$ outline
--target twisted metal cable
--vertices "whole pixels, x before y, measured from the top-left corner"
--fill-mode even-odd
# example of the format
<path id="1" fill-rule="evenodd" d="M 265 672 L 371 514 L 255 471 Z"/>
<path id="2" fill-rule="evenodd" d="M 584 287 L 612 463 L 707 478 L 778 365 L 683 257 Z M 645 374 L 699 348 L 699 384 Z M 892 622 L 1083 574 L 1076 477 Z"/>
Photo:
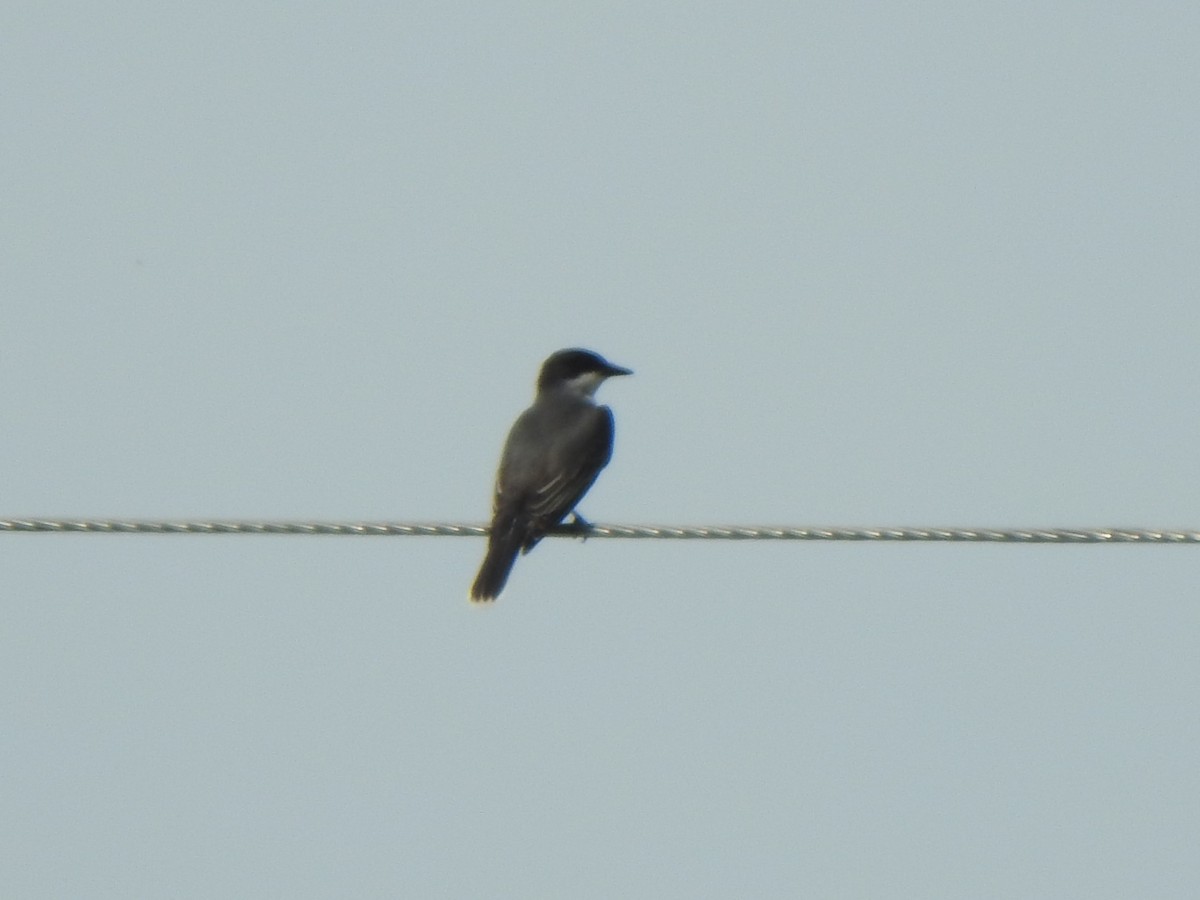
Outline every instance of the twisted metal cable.
<path id="1" fill-rule="evenodd" d="M 878 528 L 734 526 L 664 526 L 591 524 L 585 527 L 566 523 L 549 530 L 549 536 L 600 538 L 725 540 L 878 541 L 1030 543 L 1125 543 L 1200 544 L 1200 531 L 1125 528 Z M 480 524 L 368 522 L 190 521 L 89 520 L 85 519 L 4 519 L 0 521 L 0 532 L 18 533 L 197 534 L 443 536 L 482 537 L 488 534 L 488 526 Z"/>

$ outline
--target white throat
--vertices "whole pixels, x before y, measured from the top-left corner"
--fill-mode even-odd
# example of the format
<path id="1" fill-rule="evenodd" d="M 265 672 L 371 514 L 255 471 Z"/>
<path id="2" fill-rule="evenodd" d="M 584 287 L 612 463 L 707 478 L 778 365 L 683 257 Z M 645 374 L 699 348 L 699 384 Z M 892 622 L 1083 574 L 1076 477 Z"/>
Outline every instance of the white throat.
<path id="1" fill-rule="evenodd" d="M 603 374 L 595 372 L 588 372 L 579 375 L 565 382 L 566 389 L 576 394 L 591 398 L 606 378 Z"/>

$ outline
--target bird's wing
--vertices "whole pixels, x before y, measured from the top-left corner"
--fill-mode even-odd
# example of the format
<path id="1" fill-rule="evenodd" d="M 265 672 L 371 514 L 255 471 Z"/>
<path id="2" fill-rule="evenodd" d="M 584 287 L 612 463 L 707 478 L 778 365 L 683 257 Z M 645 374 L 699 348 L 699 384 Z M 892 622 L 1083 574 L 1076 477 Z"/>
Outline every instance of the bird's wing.
<path id="1" fill-rule="evenodd" d="M 611 456 L 614 429 L 611 411 L 606 407 L 590 407 L 589 415 L 581 417 L 577 425 L 568 433 L 555 435 L 544 443 L 536 459 L 525 459 L 527 467 L 520 478 L 508 477 L 512 474 L 502 469 L 497 480 L 496 493 L 496 511 L 507 511 L 511 516 L 510 521 L 519 521 L 525 525 L 525 549 L 532 547 L 541 537 L 546 529 L 558 523 L 570 512 L 590 487 Z M 523 488 L 518 496 L 508 488 L 514 482 Z"/>

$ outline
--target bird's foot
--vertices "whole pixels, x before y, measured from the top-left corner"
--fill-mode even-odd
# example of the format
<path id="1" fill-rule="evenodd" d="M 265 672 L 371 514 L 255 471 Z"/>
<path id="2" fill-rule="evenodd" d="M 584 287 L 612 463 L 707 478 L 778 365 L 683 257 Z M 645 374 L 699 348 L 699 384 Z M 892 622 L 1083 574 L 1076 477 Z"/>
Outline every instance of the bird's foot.
<path id="1" fill-rule="evenodd" d="M 574 532 L 581 540 L 586 541 L 592 530 L 592 524 L 581 516 L 578 512 L 573 511 L 570 520 L 565 527 Z"/>

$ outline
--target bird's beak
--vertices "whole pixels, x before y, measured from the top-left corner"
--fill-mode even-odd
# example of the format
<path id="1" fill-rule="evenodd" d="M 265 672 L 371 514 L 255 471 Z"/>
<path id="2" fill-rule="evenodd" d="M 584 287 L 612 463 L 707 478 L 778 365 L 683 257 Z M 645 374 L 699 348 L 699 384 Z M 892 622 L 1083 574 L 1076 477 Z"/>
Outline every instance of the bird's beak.
<path id="1" fill-rule="evenodd" d="M 605 377 L 621 376 L 633 374 L 633 370 L 607 363 L 604 372 Z"/>

